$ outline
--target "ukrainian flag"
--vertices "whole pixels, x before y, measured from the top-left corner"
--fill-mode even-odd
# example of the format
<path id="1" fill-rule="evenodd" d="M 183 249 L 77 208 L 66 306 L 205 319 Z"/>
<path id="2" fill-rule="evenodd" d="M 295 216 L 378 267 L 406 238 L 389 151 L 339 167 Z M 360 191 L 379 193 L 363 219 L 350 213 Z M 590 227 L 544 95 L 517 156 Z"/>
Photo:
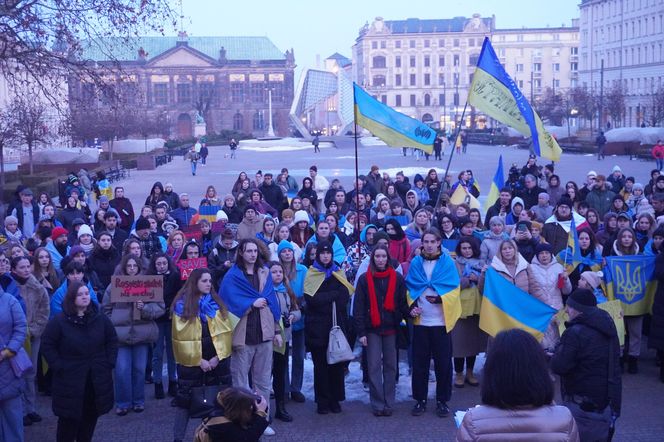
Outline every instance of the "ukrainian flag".
<path id="1" fill-rule="evenodd" d="M 355 123 L 368 130 L 391 147 L 410 147 L 422 150 L 431 154 L 436 135 L 433 129 L 417 120 L 398 112 L 375 99 L 354 82 L 354 95 Z"/>
<path id="2" fill-rule="evenodd" d="M 581 252 L 579 242 L 578 233 L 575 222 L 574 217 L 572 217 L 568 237 L 567 246 L 565 250 L 560 252 L 557 256 L 557 258 L 563 265 L 568 273 L 572 273 L 577 267 L 580 264 L 584 261 Z"/>
<path id="3" fill-rule="evenodd" d="M 494 268 L 489 268 L 485 274 L 484 292 L 481 306 L 479 327 L 493 337 L 501 331 L 516 328 L 523 329 L 531 334 L 540 341 L 557 309 L 553 308 L 520 289 L 505 279 Z"/>
<path id="4" fill-rule="evenodd" d="M 505 182 L 502 155 L 500 155 L 498 164 L 497 169 L 494 175 L 488 195 L 486 201 L 486 207 L 490 207 L 498 200 L 501 188 L 503 187 Z"/>
<path id="5" fill-rule="evenodd" d="M 455 190 L 450 197 L 450 202 L 455 205 L 459 205 L 463 203 L 468 204 L 471 209 L 474 208 L 480 210 L 481 206 L 478 200 L 471 194 L 467 190 L 464 186 L 458 185 Z"/>
<path id="6" fill-rule="evenodd" d="M 488 38 L 485 38 L 471 86 L 468 98 L 468 102 L 493 118 L 521 132 L 524 136 L 531 137 L 535 154 L 549 159 L 553 161 L 559 161 L 562 151 L 556 140 L 546 131 L 540 118 L 519 89 L 514 81 L 506 72 L 499 60 Z"/>
<path id="7" fill-rule="evenodd" d="M 616 299 L 621 302 L 625 316 L 636 316 L 650 313 L 655 293 L 657 289 L 657 282 L 655 272 L 655 256 L 631 255 L 629 256 L 614 256 L 606 257 L 606 265 L 604 269 L 604 276 L 607 298 L 611 300 Z"/>
<path id="8" fill-rule="evenodd" d="M 209 222 L 212 223 L 217 221 L 216 216 L 217 212 L 222 208 L 219 206 L 199 206 L 199 222 L 201 219 L 205 219 Z"/>

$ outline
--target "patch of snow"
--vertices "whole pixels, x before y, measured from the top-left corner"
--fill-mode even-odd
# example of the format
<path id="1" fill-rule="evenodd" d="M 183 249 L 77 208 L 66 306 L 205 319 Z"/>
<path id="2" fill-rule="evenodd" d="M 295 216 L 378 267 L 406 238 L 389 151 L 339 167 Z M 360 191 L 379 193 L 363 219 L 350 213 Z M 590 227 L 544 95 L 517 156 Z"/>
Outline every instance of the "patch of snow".
<path id="1" fill-rule="evenodd" d="M 648 127 L 646 128 L 630 127 L 624 128 L 616 128 L 605 132 L 605 136 L 608 142 L 638 142 L 642 145 L 653 145 L 658 141 L 656 140 L 664 139 L 664 128 L 658 127 Z"/>
<path id="2" fill-rule="evenodd" d="M 558 139 L 564 138 L 568 137 L 568 126 L 544 126 L 548 133 L 554 136 Z M 525 136 L 515 129 L 511 127 L 506 127 L 504 130 L 508 136 L 513 137 L 523 137 Z M 578 129 L 574 127 L 569 127 L 569 134 L 575 135 Z"/>
<path id="3" fill-rule="evenodd" d="M 151 152 L 157 149 L 164 148 L 165 140 L 161 138 L 148 138 L 147 140 L 143 139 L 132 139 L 113 141 L 113 153 L 130 154 L 138 154 L 147 152 Z M 109 152 L 109 146 L 106 141 L 102 145 L 104 151 Z"/>
<path id="4" fill-rule="evenodd" d="M 33 153 L 33 160 L 34 164 L 73 164 L 98 163 L 100 150 L 96 148 L 51 148 L 53 149 L 35 150 Z M 27 151 L 21 155 L 21 162 L 26 165 L 29 160 Z"/>
<path id="5" fill-rule="evenodd" d="M 381 140 L 377 137 L 376 137 L 370 136 L 372 137 L 364 137 L 360 138 L 360 143 L 364 146 L 386 146 L 386 143 Z"/>
<path id="6" fill-rule="evenodd" d="M 275 139 L 271 140 L 256 140 L 258 139 L 242 140 L 238 143 L 241 150 L 256 151 L 263 151 L 267 149 L 274 152 L 287 151 L 294 151 L 310 149 L 313 151 L 313 146 L 310 140 L 299 138 L 288 137 L 288 138 Z M 334 147 L 333 143 L 329 142 L 321 141 L 318 148 L 330 148 Z"/>

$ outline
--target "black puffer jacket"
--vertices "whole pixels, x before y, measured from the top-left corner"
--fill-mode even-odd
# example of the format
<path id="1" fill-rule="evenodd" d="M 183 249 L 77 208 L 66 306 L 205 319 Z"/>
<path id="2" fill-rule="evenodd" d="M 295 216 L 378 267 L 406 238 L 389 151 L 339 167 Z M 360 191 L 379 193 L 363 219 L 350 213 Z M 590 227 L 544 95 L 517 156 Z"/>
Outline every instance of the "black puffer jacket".
<path id="1" fill-rule="evenodd" d="M 334 276 L 330 276 L 321 285 L 314 296 L 305 293 L 305 340 L 307 348 L 327 348 L 329 339 L 329 333 L 332 326 L 332 310 L 333 302 L 336 302 L 337 318 L 337 322 L 346 335 L 348 330 L 349 322 L 347 311 L 347 305 L 350 298 L 348 289 L 338 280 Z"/>
<path id="2" fill-rule="evenodd" d="M 599 409 L 603 409 L 610 404 L 613 412 L 620 414 L 622 388 L 619 355 L 620 350 L 618 337 L 614 323 L 609 314 L 602 310 L 595 308 L 589 312 L 581 314 L 571 321 L 566 323 L 566 329 L 552 358 L 551 365 L 553 372 L 561 376 L 561 386 L 563 397 L 568 394 L 589 397 Z M 608 377 L 610 359 L 613 365 L 611 378 Z"/>
<path id="3" fill-rule="evenodd" d="M 112 371 L 115 365 L 118 349 L 118 342 L 115 329 L 108 318 L 92 303 L 92 311 L 81 318 L 60 313 L 50 320 L 42 337 L 41 350 L 53 372 L 52 407 L 54 414 L 59 417 L 80 420 L 83 412 L 83 406 L 87 377 L 91 376 L 97 415 L 103 415 L 112 409 L 114 400 Z"/>
<path id="4" fill-rule="evenodd" d="M 402 319 L 409 316 L 409 308 L 406 299 L 406 287 L 402 275 L 395 272 L 396 276 L 396 283 L 394 297 L 394 312 L 387 311 L 384 307 L 385 295 L 386 295 L 389 282 L 389 277 L 378 278 L 374 276 L 374 284 L 378 308 L 380 313 L 380 326 L 377 328 L 372 325 L 370 307 L 371 303 L 367 280 L 368 274 L 365 273 L 360 276 L 357 283 L 353 309 L 353 316 L 357 332 L 359 337 L 365 336 L 369 333 L 380 334 L 386 332 L 395 332 L 398 328 Z"/>
<path id="5" fill-rule="evenodd" d="M 110 283 L 113 274 L 117 265 L 119 264 L 121 257 L 117 249 L 113 246 L 108 250 L 104 250 L 100 248 L 93 250 L 93 251 L 88 259 L 89 266 L 96 274 L 101 285 L 101 290 L 97 291 L 98 287 L 94 287 L 97 294 L 103 294 Z"/>

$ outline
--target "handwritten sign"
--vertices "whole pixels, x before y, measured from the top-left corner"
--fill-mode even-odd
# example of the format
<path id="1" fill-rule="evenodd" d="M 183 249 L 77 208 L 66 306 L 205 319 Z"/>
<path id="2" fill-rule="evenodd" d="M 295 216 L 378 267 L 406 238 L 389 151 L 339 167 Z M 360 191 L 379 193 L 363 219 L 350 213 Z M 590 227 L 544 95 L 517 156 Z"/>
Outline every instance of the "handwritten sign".
<path id="1" fill-rule="evenodd" d="M 134 276 L 114 275 L 111 280 L 111 302 L 161 302 L 163 301 L 163 276 L 157 275 L 138 275 Z"/>
<path id="2" fill-rule="evenodd" d="M 201 258 L 185 259 L 177 261 L 177 265 L 180 270 L 181 280 L 187 280 L 194 269 L 207 267 L 207 259 L 204 257 Z"/>

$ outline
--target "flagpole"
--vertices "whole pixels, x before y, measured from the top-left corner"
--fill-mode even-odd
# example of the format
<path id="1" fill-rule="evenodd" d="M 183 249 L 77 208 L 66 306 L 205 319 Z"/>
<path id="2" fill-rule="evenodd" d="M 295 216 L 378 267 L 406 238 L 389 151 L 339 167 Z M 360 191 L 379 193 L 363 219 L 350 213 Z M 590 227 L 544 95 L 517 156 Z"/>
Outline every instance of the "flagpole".
<path id="1" fill-rule="evenodd" d="M 354 108 L 354 149 L 355 171 L 355 180 L 354 184 L 356 195 L 355 194 L 356 208 L 356 215 L 355 230 L 358 236 L 358 248 L 357 253 L 359 259 L 360 253 L 360 236 L 359 203 L 359 190 L 357 185 L 359 180 L 358 145 L 358 137 L 357 114 L 357 108 L 355 94 L 355 88 L 353 88 Z M 368 219 L 367 222 L 368 225 Z"/>
<path id="2" fill-rule="evenodd" d="M 449 170 L 454 153 L 456 149 L 455 148 L 456 142 L 458 138 L 461 128 L 461 123 L 464 119 L 468 104 L 468 101 L 466 101 L 461 117 L 459 121 L 459 125 L 457 126 L 455 135 L 453 139 L 452 147 L 450 155 L 448 161 L 443 182 L 440 187 L 446 182 L 446 179 L 449 173 Z M 439 198 L 440 200 L 440 195 Z"/>

